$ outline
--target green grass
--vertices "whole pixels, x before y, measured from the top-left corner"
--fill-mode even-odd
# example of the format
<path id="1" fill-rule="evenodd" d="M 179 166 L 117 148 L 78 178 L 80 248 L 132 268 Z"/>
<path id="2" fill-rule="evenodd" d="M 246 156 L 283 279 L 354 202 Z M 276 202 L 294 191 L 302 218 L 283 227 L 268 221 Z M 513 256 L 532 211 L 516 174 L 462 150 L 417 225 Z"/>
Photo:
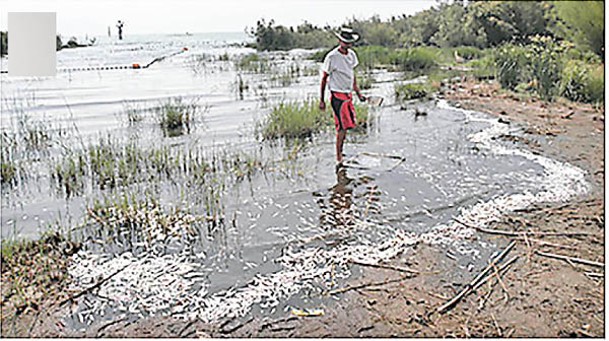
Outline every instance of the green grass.
<path id="1" fill-rule="evenodd" d="M 331 117 L 326 112 L 322 112 L 318 107 L 318 102 L 311 100 L 303 103 L 289 102 L 283 102 L 273 108 L 270 114 L 259 128 L 264 139 L 274 139 L 282 137 L 293 138 L 307 137 L 319 131 L 331 121 Z"/>
<path id="2" fill-rule="evenodd" d="M 410 83 L 406 84 L 395 84 L 395 96 L 398 101 L 404 101 L 408 100 L 428 98 L 431 94 L 433 92 L 433 88 L 429 84 L 425 83 Z"/>
<path id="3" fill-rule="evenodd" d="M 255 53 L 253 53 L 244 56 L 235 61 L 235 65 L 236 69 L 243 72 L 258 73 L 265 73 L 271 71 L 271 65 L 268 59 L 262 57 Z"/>
<path id="4" fill-rule="evenodd" d="M 371 73 L 363 72 L 361 72 L 357 74 L 357 83 L 358 87 L 362 90 L 370 89 L 371 88 L 373 83 L 374 83 L 374 79 Z"/>
<path id="5" fill-rule="evenodd" d="M 258 124 L 257 131 L 260 136 L 266 140 L 270 140 L 280 138 L 302 138 L 309 137 L 316 133 L 330 128 L 334 126 L 333 115 L 331 106 L 327 103 L 326 111 L 321 111 L 318 106 L 320 104 L 314 100 L 310 100 L 303 103 L 291 102 L 283 102 L 273 108 L 271 112 L 267 118 Z M 355 107 L 357 123 L 359 127 L 365 128 L 367 124 L 369 113 L 368 106 L 355 103 Z"/>
<path id="6" fill-rule="evenodd" d="M 391 63 L 397 66 L 401 71 L 423 71 L 432 69 L 438 65 L 439 51 L 440 50 L 428 47 L 418 47 L 409 49 L 399 50 L 391 55 Z"/>
<path id="7" fill-rule="evenodd" d="M 157 119 L 163 132 L 168 136 L 174 136 L 181 135 L 184 131 L 189 132 L 194 123 L 198 110 L 197 101 L 196 99 L 188 103 L 181 97 L 169 98 L 156 109 Z"/>

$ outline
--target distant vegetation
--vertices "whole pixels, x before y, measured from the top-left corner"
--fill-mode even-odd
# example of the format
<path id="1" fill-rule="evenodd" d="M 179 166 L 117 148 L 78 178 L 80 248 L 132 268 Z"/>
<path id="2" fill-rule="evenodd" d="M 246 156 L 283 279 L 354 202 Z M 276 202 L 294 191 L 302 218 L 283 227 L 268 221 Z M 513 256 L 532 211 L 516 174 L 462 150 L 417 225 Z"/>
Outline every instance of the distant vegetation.
<path id="1" fill-rule="evenodd" d="M 343 23 L 360 33 L 361 39 L 355 46 L 360 62 L 360 68 L 367 70 L 380 67 L 410 72 L 428 73 L 440 66 L 452 67 L 456 64 L 464 64 L 479 79 L 496 78 L 504 88 L 536 94 L 543 99 L 551 100 L 557 96 L 562 96 L 572 100 L 593 103 L 604 102 L 604 4 L 600 1 L 467 1 L 442 1 L 429 9 L 410 15 L 395 16 L 385 21 L 376 16 L 366 20 L 353 19 Z M 256 39 L 256 49 L 261 50 L 287 50 L 295 48 L 321 49 L 311 57 L 320 62 L 327 52 L 338 43 L 332 33 L 337 27 L 316 27 L 306 22 L 295 28 L 278 25 L 272 20 L 268 22 L 261 20 L 249 31 Z"/>
<path id="2" fill-rule="evenodd" d="M 0 32 L 0 56 L 3 56 L 7 54 L 7 45 L 8 43 L 7 32 Z"/>
<path id="3" fill-rule="evenodd" d="M 337 39 L 331 32 L 332 29 L 328 26 L 322 29 L 307 22 L 306 21 L 295 29 L 292 27 L 287 27 L 275 24 L 274 20 L 271 20 L 267 23 L 262 19 L 257 22 L 256 27 L 249 30 L 249 33 L 256 38 L 256 48 L 261 51 L 286 50 L 297 48 L 301 48 L 310 49 L 327 46 L 331 46 Z"/>
<path id="4" fill-rule="evenodd" d="M 79 43 L 75 37 L 70 38 L 66 44 L 64 44 L 61 37 L 58 34 L 56 37 L 56 51 L 67 48 L 84 47 L 90 46 L 94 44 L 95 40 L 94 38 L 90 40 L 85 44 Z M 8 54 L 8 32 L 4 32 L 0 31 L 0 56 L 4 56 Z"/>

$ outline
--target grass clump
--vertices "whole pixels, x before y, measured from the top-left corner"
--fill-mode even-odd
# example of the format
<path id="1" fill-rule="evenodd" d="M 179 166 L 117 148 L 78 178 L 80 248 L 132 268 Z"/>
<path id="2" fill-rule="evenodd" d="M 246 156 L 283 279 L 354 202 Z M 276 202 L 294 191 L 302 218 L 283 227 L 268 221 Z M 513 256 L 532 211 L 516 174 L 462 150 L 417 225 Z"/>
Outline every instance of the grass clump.
<path id="1" fill-rule="evenodd" d="M 260 124 L 258 124 L 257 131 L 265 140 L 270 140 L 280 138 L 303 138 L 312 136 L 315 133 L 334 126 L 333 115 L 332 108 L 328 105 L 325 112 L 319 110 L 317 101 L 310 100 L 303 103 L 289 102 L 283 102 L 273 108 L 269 116 Z M 358 127 L 365 128 L 369 121 L 369 111 L 368 106 L 354 103 L 356 114 L 356 119 Z"/>
<path id="2" fill-rule="evenodd" d="M 264 58 L 255 53 L 253 53 L 244 56 L 235 61 L 235 65 L 236 69 L 244 72 L 257 73 L 265 73 L 270 71 L 271 67 L 269 62 L 267 58 Z"/>
<path id="3" fill-rule="evenodd" d="M 391 63 L 403 71 L 420 71 L 429 70 L 437 66 L 438 53 L 433 48 L 425 47 L 419 47 L 396 51 L 391 57 Z"/>
<path id="4" fill-rule="evenodd" d="M 56 183 L 56 184 L 65 194 L 67 198 L 80 194 L 84 186 L 84 177 L 87 173 L 87 169 L 88 167 L 85 161 L 84 155 L 83 156 L 81 153 L 64 157 L 61 161 L 56 164 L 52 173 L 52 178 Z"/>
<path id="5" fill-rule="evenodd" d="M 168 136 L 174 136 L 181 135 L 185 129 L 187 133 L 189 133 L 195 119 L 198 109 L 197 101 L 193 100 L 192 102 L 188 103 L 180 97 L 170 98 L 156 110 L 157 115 L 157 119 L 163 132 Z"/>
<path id="6" fill-rule="evenodd" d="M 429 97 L 433 91 L 433 89 L 430 84 L 424 83 L 408 83 L 404 84 L 396 84 L 394 90 L 395 88 L 395 96 L 398 101 L 404 101 L 417 99 L 421 99 Z"/>
<path id="7" fill-rule="evenodd" d="M 288 102 L 283 102 L 273 108 L 271 113 L 262 124 L 261 130 L 261 134 L 264 139 L 274 139 L 282 137 L 290 138 L 307 137 L 320 130 L 331 121 L 325 112 L 319 110 L 317 101 L 310 100 L 304 103 Z"/>
<path id="8" fill-rule="evenodd" d="M 19 169 L 18 164 L 13 158 L 11 139 L 7 135 L 3 133 L 1 141 L 2 144 L 1 148 L 0 161 L 0 184 L 14 184 L 17 180 Z"/>

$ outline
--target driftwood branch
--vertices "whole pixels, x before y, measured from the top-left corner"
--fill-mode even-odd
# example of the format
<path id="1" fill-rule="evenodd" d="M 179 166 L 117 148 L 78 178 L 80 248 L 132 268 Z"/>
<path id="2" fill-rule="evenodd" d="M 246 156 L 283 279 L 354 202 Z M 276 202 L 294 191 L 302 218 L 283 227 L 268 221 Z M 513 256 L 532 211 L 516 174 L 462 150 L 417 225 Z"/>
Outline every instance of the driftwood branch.
<path id="1" fill-rule="evenodd" d="M 514 256 L 514 257 L 507 261 L 499 267 L 498 271 L 501 276 L 503 274 L 505 269 L 507 268 L 518 259 L 518 256 Z M 473 287 L 474 291 L 478 289 L 485 283 L 490 279 L 496 275 L 493 272 L 492 274 L 488 275 L 482 280 Z"/>
<path id="2" fill-rule="evenodd" d="M 605 264 L 600 262 L 592 261 L 584 259 L 560 255 L 538 251 L 535 251 L 535 253 L 541 256 L 562 260 L 572 263 L 577 263 L 592 266 L 604 268 Z"/>
<path id="3" fill-rule="evenodd" d="M 59 306 L 61 306 L 70 301 L 72 301 L 87 293 L 88 293 L 98 288 L 103 284 L 131 265 L 132 264 L 128 264 L 120 269 L 111 274 L 107 277 L 99 281 L 95 284 L 88 288 L 87 288 L 76 294 L 71 296 L 60 303 Z"/>
<path id="4" fill-rule="evenodd" d="M 487 267 L 476 276 L 471 282 L 467 284 L 465 288 L 450 300 L 435 310 L 439 313 L 445 313 L 464 297 L 472 291 L 473 289 L 488 272 L 514 247 L 516 241 L 512 241 L 502 252 L 489 263 Z"/>
<path id="5" fill-rule="evenodd" d="M 399 282 L 404 280 L 410 278 L 410 276 L 404 276 L 402 277 L 397 279 L 382 281 L 384 282 L 378 282 L 366 283 L 337 289 L 327 292 L 329 295 L 333 295 L 342 293 L 353 290 L 374 286 L 378 286 L 385 285 L 390 283 Z"/>
<path id="6" fill-rule="evenodd" d="M 517 232 L 489 229 L 476 226 L 463 222 L 456 218 L 453 218 L 453 220 L 462 225 L 466 227 L 474 229 L 484 233 L 490 234 L 510 236 L 516 237 L 520 237 L 524 235 L 531 235 L 554 236 L 570 236 L 591 235 L 587 232 L 554 232 L 532 231 L 527 231 Z"/>

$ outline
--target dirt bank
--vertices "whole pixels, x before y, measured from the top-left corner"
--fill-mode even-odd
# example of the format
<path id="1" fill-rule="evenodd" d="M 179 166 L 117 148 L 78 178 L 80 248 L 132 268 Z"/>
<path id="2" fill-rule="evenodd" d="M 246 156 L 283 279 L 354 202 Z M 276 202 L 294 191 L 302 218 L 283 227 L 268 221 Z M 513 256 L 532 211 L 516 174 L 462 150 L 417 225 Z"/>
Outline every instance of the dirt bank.
<path id="1" fill-rule="evenodd" d="M 604 337 L 604 268 L 541 256 L 538 252 L 557 254 L 604 263 L 604 109 L 598 110 L 588 105 L 561 102 L 547 103 L 501 91 L 496 84 L 466 83 L 447 85 L 441 96 L 464 108 L 488 113 L 512 124 L 527 125 L 524 137 L 507 136 L 503 138 L 537 153 L 570 163 L 585 170 L 593 189 L 585 196 L 569 202 L 535 206 L 508 216 L 488 229 L 507 231 L 535 231 L 554 232 L 560 235 L 530 235 L 508 236 L 478 232 L 505 244 L 516 239 L 515 247 L 506 258 L 519 257 L 498 276 L 494 275 L 477 289 L 464 297 L 445 313 L 437 313 L 437 309 L 463 289 L 467 283 L 453 283 L 442 274 L 456 265 L 445 249 L 422 244 L 417 245 L 414 251 L 392 260 L 391 265 L 415 269 L 422 273 L 417 274 L 382 268 L 363 267 L 364 275 L 351 281 L 337 303 L 324 308 L 325 315 L 314 317 L 296 317 L 286 313 L 285 317 L 275 320 L 256 318 L 245 322 L 233 320 L 217 326 L 160 317 L 132 321 L 113 321 L 91 326 L 86 333 L 69 332 L 58 322 L 69 307 L 57 304 L 66 298 L 57 284 L 35 305 L 28 306 L 14 318 L 18 302 L 13 303 L 3 288 L 2 328 L 3 336 L 176 337 L 242 337 L 246 336 L 265 337 L 484 337 Z M 2 267 L 3 285 L 9 273 Z M 584 233 L 576 236 L 563 235 L 575 231 Z M 65 264 L 58 262 L 57 269 L 65 269 Z M 474 271 L 470 275 L 472 280 L 478 273 Z"/>

